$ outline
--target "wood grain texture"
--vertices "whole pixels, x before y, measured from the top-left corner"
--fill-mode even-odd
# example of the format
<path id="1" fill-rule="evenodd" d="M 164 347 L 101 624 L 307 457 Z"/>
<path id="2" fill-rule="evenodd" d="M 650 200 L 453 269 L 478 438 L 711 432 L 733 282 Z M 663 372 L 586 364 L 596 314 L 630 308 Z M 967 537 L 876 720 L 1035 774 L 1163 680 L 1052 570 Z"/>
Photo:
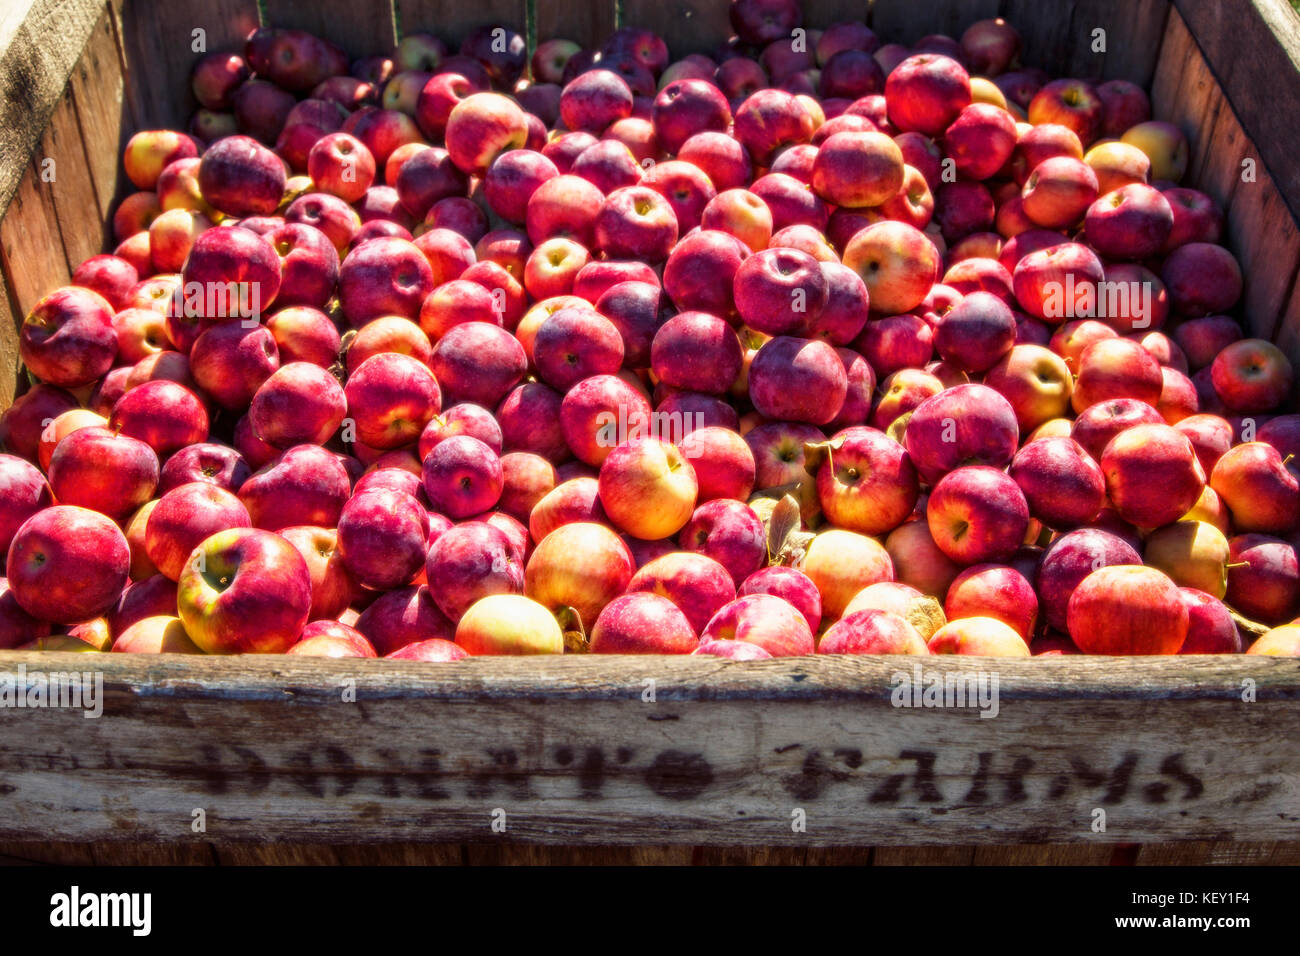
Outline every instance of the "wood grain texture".
<path id="1" fill-rule="evenodd" d="M 53 204 L 62 244 L 62 252 L 69 271 L 75 270 L 80 263 L 103 250 L 111 235 L 106 222 L 97 218 L 98 198 L 91 174 L 71 86 L 70 84 L 53 114 L 42 139 L 41 152 L 44 160 L 54 164 L 47 169 L 53 181 L 42 184 L 44 193 Z M 40 250 L 28 250 L 29 256 Z"/>
<path id="2" fill-rule="evenodd" d="M 86 46 L 69 79 L 69 87 L 75 107 L 85 153 L 85 162 L 95 190 L 95 221 L 83 223 L 87 232 L 94 235 L 97 229 L 103 247 L 111 237 L 109 218 L 118 201 L 126 194 L 129 183 L 119 172 L 120 162 L 127 141 L 134 130 L 126 99 L 125 73 L 114 19 L 109 10 L 105 7 Z"/>
<path id="3" fill-rule="evenodd" d="M 155 3 L 150 0 L 111 0 L 123 51 L 129 104 L 135 127 L 139 129 L 164 127 L 184 129 L 196 105 L 188 80 L 194 64 L 202 53 L 195 49 L 195 30 L 201 30 L 205 51 L 241 50 L 247 34 L 259 25 L 257 0 L 205 0 L 200 4 L 174 3 Z"/>
<path id="4" fill-rule="evenodd" d="M 1300 230 L 1258 149 L 1244 129 L 1235 108 L 1219 82 L 1180 11 L 1173 10 L 1168 20 L 1161 58 L 1153 81 L 1152 100 L 1155 116 L 1176 123 L 1188 138 L 1191 151 L 1185 183 L 1212 196 L 1225 211 L 1226 242 L 1239 260 L 1246 281 L 1239 313 L 1250 335 L 1286 342 L 1283 326 L 1300 265 Z M 1254 181 L 1245 180 L 1245 164 L 1249 164 Z"/>
<path id="5" fill-rule="evenodd" d="M 1176 0 L 1176 5 L 1208 63 L 1236 111 L 1248 137 L 1254 142 L 1296 220 L 1300 220 L 1300 126 L 1295 122 L 1293 109 L 1279 108 L 1279 104 L 1300 102 L 1300 22 L 1285 0 Z"/>
<path id="6" fill-rule="evenodd" d="M 851 21 L 858 22 L 868 22 L 871 14 L 872 0 L 809 0 L 802 4 L 804 27 L 820 29 L 832 24 Z"/>
<path id="7" fill-rule="evenodd" d="M 693 52 L 709 53 L 727 40 L 733 33 L 728 15 L 727 4 L 716 0 L 622 0 L 622 25 L 647 28 L 653 30 L 665 39 L 674 58 Z"/>
<path id="8" fill-rule="evenodd" d="M 526 0 L 475 0 L 471 4 L 461 0 L 396 0 L 395 7 L 401 32 L 405 34 L 415 32 L 431 32 L 447 42 L 454 50 L 469 33 L 482 26 L 505 26 L 526 36 Z"/>
<path id="9" fill-rule="evenodd" d="M 1294 365 L 1300 365 L 1300 283 L 1296 283 L 1293 287 L 1274 338 L 1275 342 L 1288 356 Z M 1292 395 L 1292 407 L 1300 406 L 1300 382 L 1297 382 Z"/>
<path id="10" fill-rule="evenodd" d="M 206 840 L 223 846 L 271 841 L 290 843 L 432 842 L 476 844 L 814 846 L 1085 844 L 1191 839 L 1300 839 L 1300 755 L 1292 744 L 1300 728 L 1300 661 L 1237 659 L 926 662 L 927 672 L 959 674 L 976 665 L 1000 677 L 999 716 L 985 720 L 969 709 L 899 709 L 890 704 L 891 677 L 904 665 L 885 659 L 780 660 L 753 664 L 646 658 L 478 659 L 451 666 L 258 659 L 122 658 L 96 658 L 103 677 L 106 711 L 97 721 L 70 710 L 0 709 L 0 753 L 0 840 L 54 831 L 70 841 L 188 841 L 193 810 L 205 810 Z M 85 657 L 6 652 L 0 663 L 11 674 L 22 663 L 29 673 L 87 667 Z M 1241 703 L 1240 688 L 1247 677 L 1256 683 L 1258 702 Z M 1104 834 L 1090 828 L 1097 808 L 1107 811 Z M 356 686 L 356 703 L 343 702 L 344 686 Z"/>
<path id="11" fill-rule="evenodd" d="M 591 846 L 399 844 L 352 845 L 286 844 L 245 845 L 114 843 L 77 844 L 50 842 L 0 843 L 0 865 L 111 866 L 170 865 L 283 866 L 287 865 L 492 866 L 649 866 L 788 865 L 819 866 L 965 866 L 982 865 L 1052 866 L 1069 865 L 1208 866 L 1220 865 L 1294 866 L 1300 863 L 1300 843 L 1238 843 L 1198 841 L 1185 843 L 1111 846 L 1072 845 L 885 847 L 811 847 L 805 848 L 652 846 Z"/>
<path id="12" fill-rule="evenodd" d="M 1168 0 L 1132 0 L 1118 4 L 1110 0 L 1062 0 L 1045 7 L 1040 0 L 1002 0 L 998 13 L 1017 27 L 1024 39 L 1023 59 L 1026 64 L 1046 69 L 1053 75 L 1076 76 L 1089 79 L 1126 78 L 1145 85 L 1150 82 L 1169 6 Z M 1105 52 L 1095 50 L 1096 30 L 1104 30 Z"/>
<path id="13" fill-rule="evenodd" d="M 1300 843 L 1207 842 L 1201 841 L 1181 844 L 1156 844 L 1139 848 L 1135 860 L 1136 865 L 1169 866 L 1194 866 L 1217 865 L 1240 866 L 1294 866 L 1300 863 Z"/>
<path id="14" fill-rule="evenodd" d="M 586 48 L 598 48 L 615 29 L 616 0 L 590 0 L 586 3 L 575 3 L 570 0 L 535 0 L 535 20 L 536 38 L 539 43 L 554 38 L 571 39 Z"/>
<path id="15" fill-rule="evenodd" d="M 25 316 L 11 294 L 3 275 L 2 261 L 0 257 L 0 410 L 8 407 L 19 392 L 23 374 L 19 352 L 18 330 Z"/>
<path id="16" fill-rule="evenodd" d="M 0 215 L 7 207 L 27 169 L 29 159 L 63 93 L 68 78 L 96 24 L 102 5 L 96 0 L 20 0 L 6 5 L 0 16 L 0 79 L 5 95 L 0 100 Z"/>
<path id="17" fill-rule="evenodd" d="M 70 280 L 71 272 L 64 250 L 56 207 L 53 196 L 57 184 L 41 181 L 42 162 L 47 158 L 43 145 L 38 147 L 0 225 L 0 266 L 16 306 L 16 318 L 19 323 L 42 296 Z"/>
<path id="18" fill-rule="evenodd" d="M 283 0 L 265 0 L 265 14 L 267 23 L 272 26 L 302 29 L 327 39 L 346 50 L 351 58 L 388 53 L 396 43 L 395 23 L 391 4 L 386 0 Z"/>
<path id="19" fill-rule="evenodd" d="M 1000 15 L 1000 0 L 941 0 L 929 3 L 918 3 L 911 0 L 874 0 L 871 11 L 871 26 L 884 42 L 911 45 L 924 36 L 943 33 L 958 39 L 967 27 L 979 20 Z M 1021 21 L 1029 21 L 1025 15 L 1007 17 L 1022 33 L 1026 27 Z"/>

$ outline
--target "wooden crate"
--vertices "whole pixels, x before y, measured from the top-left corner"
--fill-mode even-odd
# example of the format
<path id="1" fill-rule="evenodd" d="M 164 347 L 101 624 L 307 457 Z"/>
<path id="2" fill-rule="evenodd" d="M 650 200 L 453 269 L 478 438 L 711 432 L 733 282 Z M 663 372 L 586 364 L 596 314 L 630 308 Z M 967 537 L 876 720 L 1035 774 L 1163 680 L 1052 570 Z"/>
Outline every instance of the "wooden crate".
<path id="1" fill-rule="evenodd" d="M 893 659 L 815 658 L 738 664 L 714 660 L 641 658 L 479 659 L 449 666 L 278 658 L 230 659 L 95 657 L 105 683 L 105 716 L 93 721 L 72 710 L 0 711 L 0 858 L 62 862 L 1078 863 L 1297 862 L 1300 840 L 1300 661 L 1266 658 L 925 660 L 927 676 L 984 671 L 999 678 L 999 716 L 984 720 L 973 710 L 892 707 L 894 675 L 912 668 Z M 1244 322 L 1300 360 L 1300 160 L 1300 129 L 1289 106 L 1300 101 L 1300 23 L 1279 0 L 805 0 L 807 25 L 864 17 L 886 41 L 961 30 L 976 19 L 1001 13 L 1022 31 L 1032 61 L 1056 74 L 1129 78 L 1152 88 L 1156 114 L 1180 124 L 1194 144 L 1189 182 L 1224 204 L 1230 243 L 1247 276 Z M 192 106 L 186 84 L 196 29 L 210 50 L 234 45 L 259 19 L 255 0 L 152 3 L 141 0 L 23 0 L 0 14 L 0 311 L 0 397 L 19 390 L 15 327 L 34 302 L 107 242 L 104 222 L 123 190 L 120 149 L 135 129 L 182 124 Z M 399 33 L 425 29 L 455 40 L 483 22 L 594 43 L 617 22 L 613 0 L 399 0 L 389 3 L 266 1 L 267 22 L 313 28 L 357 53 L 385 49 Z M 678 53 L 713 47 L 729 34 L 725 0 L 621 0 L 622 22 L 656 28 Z M 82 669 L 84 655 L 1 652 L 0 672 Z M 1106 30 L 1107 53 L 1093 53 L 1094 29 Z"/>

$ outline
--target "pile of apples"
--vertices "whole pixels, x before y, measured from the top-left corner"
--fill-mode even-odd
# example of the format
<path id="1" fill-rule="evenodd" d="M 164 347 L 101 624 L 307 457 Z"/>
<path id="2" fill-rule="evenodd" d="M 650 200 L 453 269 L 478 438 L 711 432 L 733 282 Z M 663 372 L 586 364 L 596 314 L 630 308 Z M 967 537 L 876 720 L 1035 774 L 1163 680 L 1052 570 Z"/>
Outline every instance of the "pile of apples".
<path id="1" fill-rule="evenodd" d="M 1182 185 L 1189 145 L 1132 82 L 1057 79 L 1017 66 L 1021 37 L 1000 18 L 902 48 L 856 22 L 805 31 L 796 0 L 735 0 L 734 37 L 722 50 L 672 61 L 662 38 L 622 27 L 597 51 L 550 39 L 528 56 L 522 37 L 501 27 L 475 31 L 454 55 L 433 35 L 410 34 L 390 54 L 349 62 L 336 46 L 301 31 L 259 27 L 240 53 L 206 54 L 192 71 L 197 110 L 187 132 L 148 129 L 128 141 L 124 171 L 136 188 L 114 214 L 115 252 L 90 258 L 26 317 L 19 342 L 32 385 L 0 418 L 0 543 L 8 557 L 0 598 L 0 647 L 190 653 L 274 653 L 444 661 L 482 654 L 693 653 L 748 660 L 810 653 L 1026 655 L 1219 653 L 1300 654 L 1300 491 L 1291 363 L 1273 344 L 1246 336 L 1238 320 L 1244 282 L 1213 200 Z"/>

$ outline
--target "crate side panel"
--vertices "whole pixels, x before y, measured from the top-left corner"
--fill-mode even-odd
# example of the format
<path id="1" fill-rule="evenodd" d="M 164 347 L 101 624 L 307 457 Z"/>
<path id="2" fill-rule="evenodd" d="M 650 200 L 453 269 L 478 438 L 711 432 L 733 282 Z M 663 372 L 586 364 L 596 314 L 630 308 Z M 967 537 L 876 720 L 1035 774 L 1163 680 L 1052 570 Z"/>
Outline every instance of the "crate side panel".
<path id="1" fill-rule="evenodd" d="M 392 5 L 388 0 L 317 0 L 305 4 L 301 0 L 265 0 L 265 15 L 268 26 L 302 29 L 327 39 L 344 49 L 352 59 L 371 54 L 389 54 L 395 43 L 395 28 Z"/>
<path id="2" fill-rule="evenodd" d="M 872 4 L 871 0 L 807 0 L 803 5 L 803 23 L 806 28 L 822 29 L 832 24 L 847 22 L 862 22 L 866 23 L 870 21 Z"/>
<path id="3" fill-rule="evenodd" d="M 1284 319 L 1300 268 L 1300 230 L 1275 183 L 1264 169 L 1254 148 L 1247 141 L 1235 164 L 1231 155 L 1224 158 L 1225 174 L 1242 177 L 1241 157 L 1253 162 L 1254 180 L 1238 182 L 1226 214 L 1226 241 L 1240 263 L 1245 281 L 1241 308 L 1249 335 L 1273 340 Z"/>
<path id="4" fill-rule="evenodd" d="M 1241 264 L 1245 285 L 1240 311 L 1250 335 L 1272 339 L 1283 322 L 1300 263 L 1300 231 L 1272 177 L 1181 14 L 1175 9 L 1170 15 L 1152 94 L 1154 115 L 1173 122 L 1189 137 L 1190 155 L 1185 183 L 1210 195 L 1225 212 L 1225 240 Z"/>
<path id="5" fill-rule="evenodd" d="M 727 5 L 713 0 L 622 0 L 622 25 L 647 28 L 664 38 L 675 58 L 694 52 L 709 53 L 725 42 L 732 34 Z"/>
<path id="6" fill-rule="evenodd" d="M 1300 366 L 1300 282 L 1293 286 L 1284 311 L 1281 317 L 1274 340 L 1295 366 Z M 1292 396 L 1293 408 L 1300 404 L 1300 382 L 1297 382 Z"/>
<path id="7" fill-rule="evenodd" d="M 876 866 L 969 866 L 973 864 L 976 847 L 952 845 L 954 846 L 892 847 L 874 847 L 872 863 Z"/>
<path id="8" fill-rule="evenodd" d="M 21 361 L 19 357 L 18 331 L 24 317 L 11 295 L 1 268 L 0 271 L 0 412 L 7 408 L 18 393 L 22 377 Z"/>
<path id="9" fill-rule="evenodd" d="M 6 93 L 0 100 L 0 213 L 5 209 L 24 176 L 33 151 L 62 95 L 69 77 L 103 7 L 95 0 L 34 0 L 26 3 L 17 3 L 6 14 L 6 27 L 12 31 L 0 39 L 0 80 Z"/>
<path id="10" fill-rule="evenodd" d="M 113 18 L 106 7 L 86 48 L 73 71 L 69 82 L 85 149 L 85 158 L 95 192 L 96 210 L 103 244 L 112 236 L 108 221 L 117 201 L 126 193 L 129 182 L 119 173 L 121 156 L 134 127 L 126 103 L 125 75 Z"/>
<path id="11" fill-rule="evenodd" d="M 43 181 L 41 174 L 43 162 L 47 156 L 39 146 L 0 225 L 0 250 L 5 278 L 21 315 L 26 315 L 41 297 L 53 289 L 69 282 L 71 271 L 64 251 L 54 196 L 55 183 Z"/>
<path id="12" fill-rule="evenodd" d="M 128 100 L 137 129 L 165 127 L 184 129 L 196 105 L 188 80 L 195 62 L 203 53 L 227 50 L 242 51 L 245 36 L 259 25 L 257 0 L 206 0 L 201 4 L 150 2 L 146 0 L 112 0 L 125 62 Z"/>
<path id="13" fill-rule="evenodd" d="M 1296 124 L 1294 104 L 1300 101 L 1300 21 L 1284 0 L 1176 0 L 1176 6 L 1237 112 L 1243 126 L 1256 145 L 1296 218 L 1300 220 L 1300 124 Z"/>
<path id="14" fill-rule="evenodd" d="M 53 204 L 67 266 L 72 271 L 86 259 L 102 251 L 109 238 L 106 221 L 98 217 L 98 199 L 70 85 L 53 115 L 43 137 L 41 149 L 46 161 L 54 164 L 42 169 L 42 183 L 48 170 L 48 194 Z"/>
<path id="15" fill-rule="evenodd" d="M 1167 866 L 1195 866 L 1218 865 L 1243 866 L 1294 866 L 1300 863 L 1300 843 L 1292 842 L 1262 843 L 1256 842 L 1199 841 L 1180 844 L 1153 844 L 1139 847 L 1135 861 L 1136 865 Z"/>
<path id="16" fill-rule="evenodd" d="M 474 662 L 446 667 L 358 667 L 357 662 L 104 660 L 104 714 L 94 721 L 71 709 L 0 710 L 21 732 L 0 730 L 0 840 L 49 831 L 71 840 L 185 839 L 194 807 L 206 809 L 208 841 L 221 844 L 276 840 L 322 843 L 395 842 L 810 846 L 1089 844 L 1204 839 L 1296 840 L 1300 832 L 1300 755 L 1291 743 L 1300 731 L 1300 662 L 1288 660 L 1120 661 L 997 663 L 1001 683 L 998 716 L 987 720 L 970 708 L 902 708 L 890 702 L 898 664 L 883 660 L 772 661 L 756 666 L 628 659 Z M 84 666 L 84 660 L 10 652 L 0 662 L 33 672 Z M 1259 701 L 1242 703 L 1239 680 L 1251 674 Z M 929 663 L 939 675 L 965 673 L 961 661 Z M 1097 808 L 1108 813 L 1105 834 L 1092 832 Z M 339 691 L 345 680 L 356 681 L 355 703 Z M 656 700 L 642 700 L 647 680 L 656 681 Z"/>
<path id="17" fill-rule="evenodd" d="M 599 47 L 615 29 L 616 9 L 616 0 L 591 0 L 586 4 L 576 4 L 568 0 L 536 0 L 535 9 L 536 38 L 539 43 L 555 38 L 570 39 L 589 49 Z"/>
<path id="18" fill-rule="evenodd" d="M 871 26 L 884 43 L 899 43 L 910 46 L 923 37 L 932 34 L 946 34 L 958 39 L 967 27 L 980 20 L 998 16 L 1002 5 L 998 0 L 937 0 L 933 2 L 917 2 L 913 0 L 874 0 L 871 11 Z M 1031 19 L 1027 14 L 1013 15 L 1006 17 L 1023 34 Z"/>
<path id="19" fill-rule="evenodd" d="M 395 7 L 402 35 L 415 32 L 430 32 L 444 40 L 453 50 L 475 29 L 485 26 L 505 26 L 525 36 L 527 19 L 526 0 L 476 0 L 472 3 L 466 3 L 462 0 L 396 0 Z"/>

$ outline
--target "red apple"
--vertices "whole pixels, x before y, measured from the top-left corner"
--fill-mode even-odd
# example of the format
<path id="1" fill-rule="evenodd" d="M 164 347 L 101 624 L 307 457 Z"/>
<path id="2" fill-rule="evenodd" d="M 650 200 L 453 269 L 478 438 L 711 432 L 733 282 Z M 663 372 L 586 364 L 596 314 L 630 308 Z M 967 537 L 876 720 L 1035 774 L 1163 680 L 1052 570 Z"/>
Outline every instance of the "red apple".
<path id="1" fill-rule="evenodd" d="M 178 580 L 178 611 L 190 639 L 206 653 L 283 653 L 297 640 L 307 622 L 311 599 L 311 584 L 307 566 L 294 546 L 278 535 L 256 529 L 238 528 L 216 533 L 201 543 Z"/>
<path id="2" fill-rule="evenodd" d="M 778 597 L 768 594 L 754 594 L 736 599 L 723 607 L 715 614 L 701 634 L 701 646 L 710 642 L 741 642 L 758 646 L 774 657 L 803 655 L 814 653 L 814 638 L 804 618 L 792 605 Z"/>
<path id="3" fill-rule="evenodd" d="M 691 623 L 672 601 L 653 593 L 635 592 L 615 598 L 602 611 L 594 625 L 590 637 L 591 653 L 636 654 L 685 654 L 697 649 L 699 643 Z"/>
<path id="4" fill-rule="evenodd" d="M 149 514 L 145 530 L 145 550 L 150 560 L 164 576 L 173 581 L 178 580 L 196 548 L 211 535 L 234 528 L 247 528 L 252 526 L 247 510 L 234 494 L 209 482 L 193 482 L 178 487 L 164 494 Z"/>
<path id="5" fill-rule="evenodd" d="M 14 534 L 7 556 L 6 575 L 9 591 L 23 611 L 37 619 L 67 625 L 95 619 L 116 605 L 126 584 L 131 552 L 121 531 L 107 516 L 70 504 L 61 504 L 43 509 L 25 521 Z"/>
<path id="6" fill-rule="evenodd" d="M 1078 585 L 1069 601 L 1068 626 L 1071 639 L 1085 654 L 1177 654 L 1187 636 L 1189 616 L 1177 586 L 1161 572 L 1151 568 L 1121 565 L 1095 570 Z"/>
<path id="7" fill-rule="evenodd" d="M 1028 504 L 1018 485 L 1004 472 L 985 466 L 965 466 L 951 471 L 936 484 L 927 502 L 926 514 L 930 532 L 939 548 L 952 560 L 965 565 L 1005 560 L 1011 557 L 1025 539 L 1030 517 Z"/>

